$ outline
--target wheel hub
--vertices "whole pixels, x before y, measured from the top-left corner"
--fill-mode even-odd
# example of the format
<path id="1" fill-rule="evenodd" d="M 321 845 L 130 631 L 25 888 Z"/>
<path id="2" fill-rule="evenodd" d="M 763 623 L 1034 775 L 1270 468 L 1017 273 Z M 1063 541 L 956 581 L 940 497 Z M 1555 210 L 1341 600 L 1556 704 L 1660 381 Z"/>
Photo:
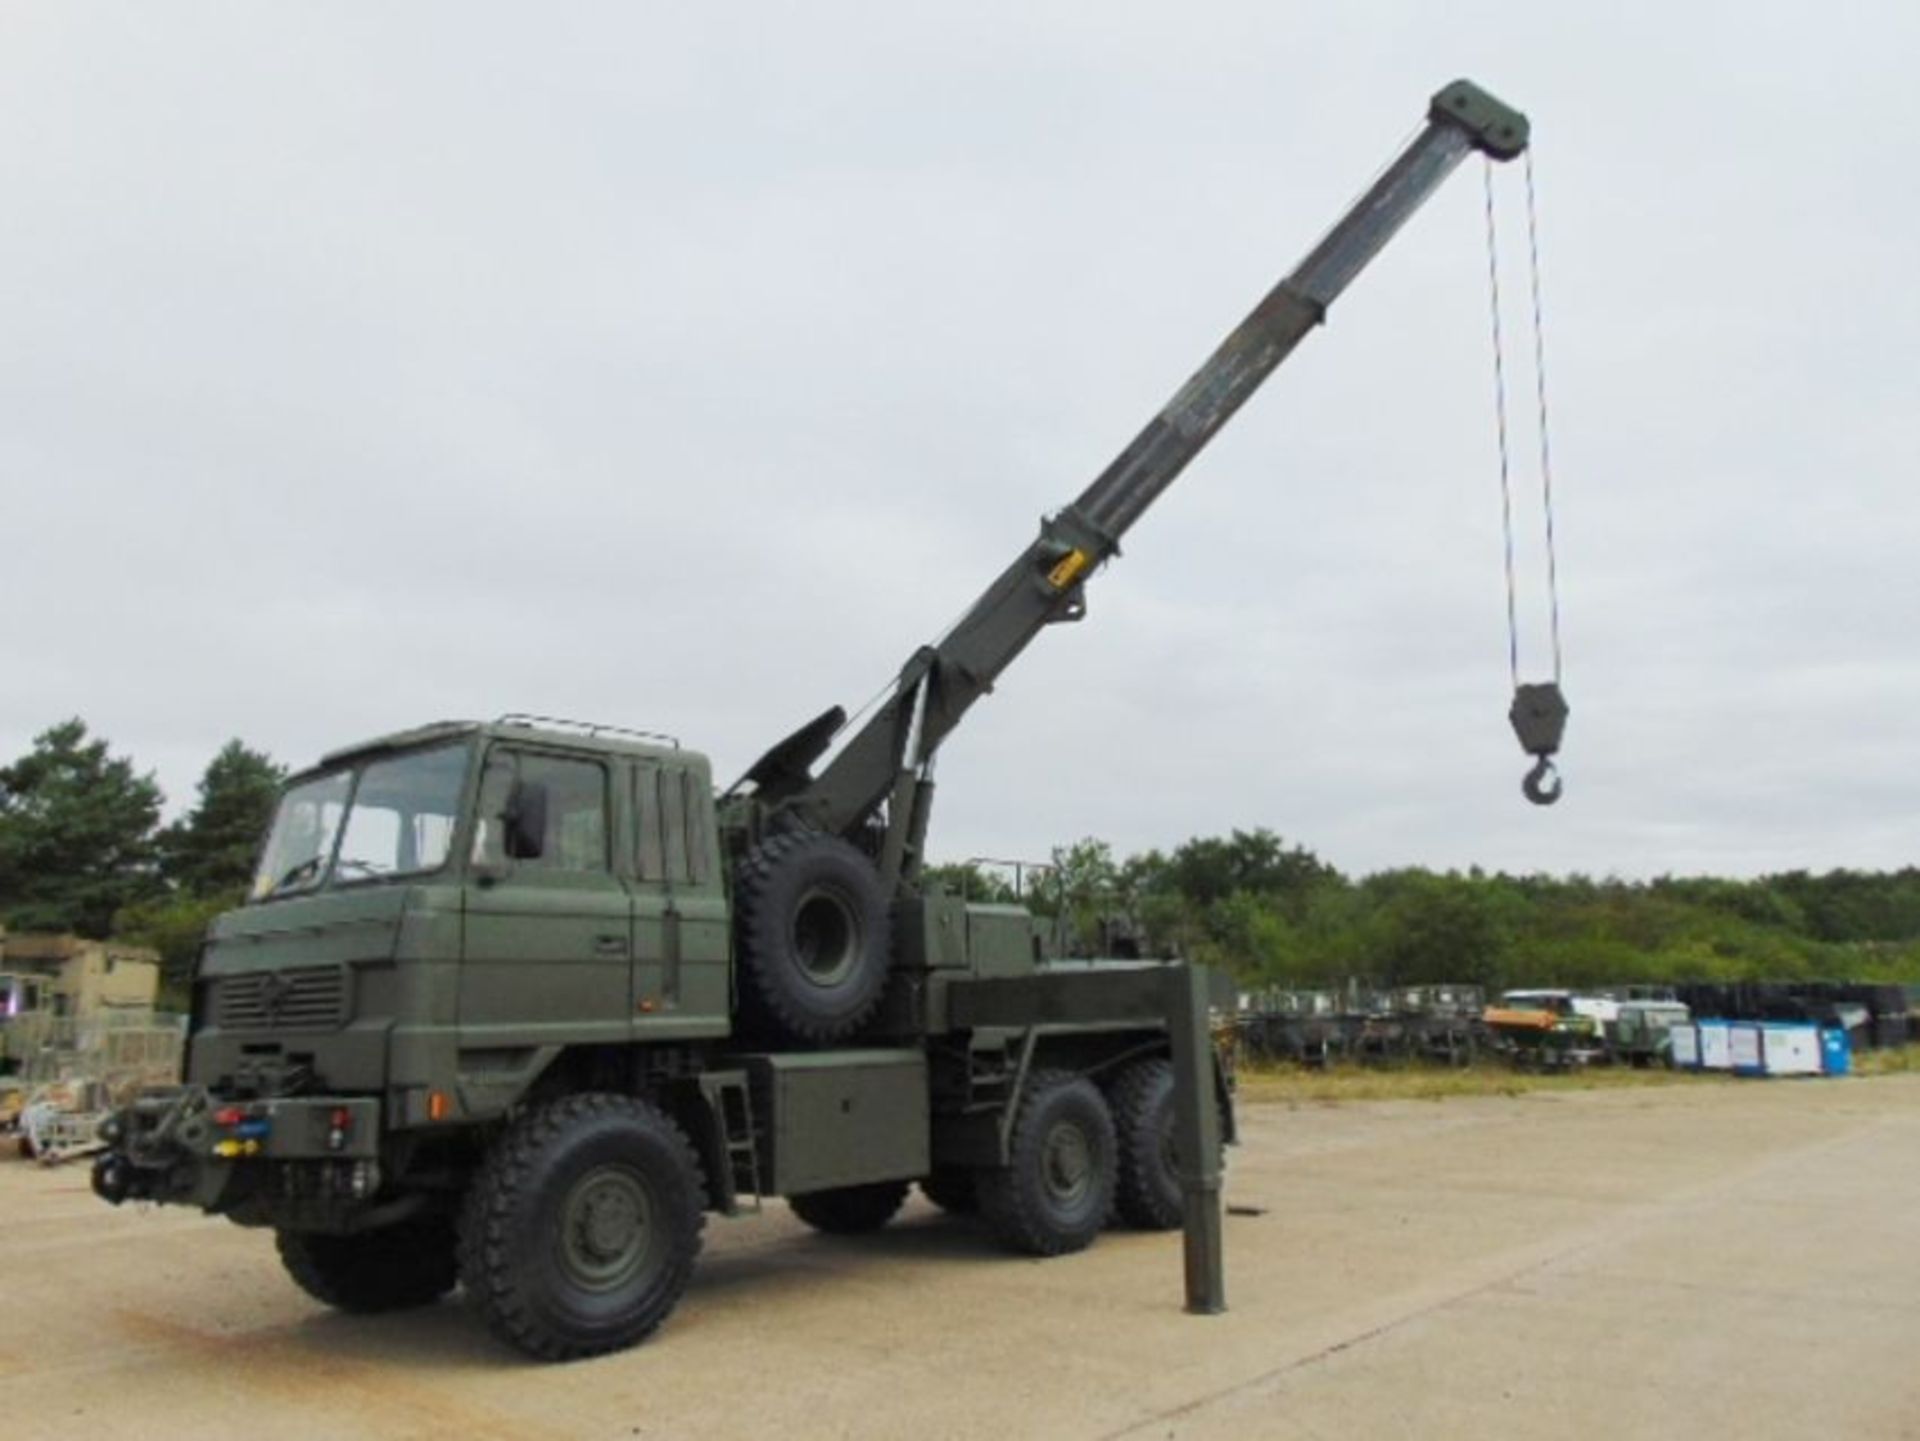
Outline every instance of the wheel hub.
<path id="1" fill-rule="evenodd" d="M 842 895 L 823 887 L 813 887 L 802 898 L 795 911 L 792 928 L 792 948 L 805 976 L 816 985 L 829 986 L 842 982 L 858 963 L 861 941 L 858 921 Z"/>
<path id="2" fill-rule="evenodd" d="M 1047 1190 L 1059 1201 L 1072 1202 L 1081 1198 L 1092 1183 L 1094 1169 L 1092 1152 L 1086 1136 L 1078 1126 L 1062 1122 L 1048 1133 L 1043 1153 L 1042 1173 Z"/>
<path id="3" fill-rule="evenodd" d="M 576 1282 L 591 1289 L 608 1289 L 629 1280 L 644 1264 L 652 1240 L 651 1202 L 644 1186 L 634 1172 L 605 1166 L 584 1176 L 570 1191 L 563 1210 L 561 1234 L 561 1257 L 566 1270 Z"/>

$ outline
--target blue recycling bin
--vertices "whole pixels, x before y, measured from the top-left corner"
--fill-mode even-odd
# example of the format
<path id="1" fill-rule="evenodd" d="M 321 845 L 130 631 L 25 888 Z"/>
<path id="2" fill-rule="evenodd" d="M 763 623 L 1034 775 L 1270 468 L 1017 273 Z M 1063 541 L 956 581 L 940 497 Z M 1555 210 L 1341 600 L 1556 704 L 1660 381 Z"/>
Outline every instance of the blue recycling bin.
<path id="1" fill-rule="evenodd" d="M 1830 1076 L 1842 1076 L 1851 1073 L 1851 1046 L 1849 1034 L 1844 1028 L 1835 1027 L 1823 1029 L 1820 1036 L 1823 1073 Z"/>

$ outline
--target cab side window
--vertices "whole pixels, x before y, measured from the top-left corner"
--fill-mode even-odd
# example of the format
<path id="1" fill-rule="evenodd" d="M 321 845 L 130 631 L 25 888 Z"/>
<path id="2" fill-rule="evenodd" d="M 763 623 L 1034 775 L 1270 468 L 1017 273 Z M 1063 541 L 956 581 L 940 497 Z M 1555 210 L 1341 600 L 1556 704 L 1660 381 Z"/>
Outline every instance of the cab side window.
<path id="1" fill-rule="evenodd" d="M 662 773 L 658 765 L 642 764 L 636 768 L 634 783 L 635 789 L 634 814 L 638 831 L 635 850 L 640 880 L 657 882 L 667 879 L 664 834 L 662 824 L 661 787 Z"/>
<path id="2" fill-rule="evenodd" d="M 696 885 L 705 885 L 710 879 L 710 842 L 708 834 L 708 819 L 712 802 L 710 796 L 703 795 L 699 777 L 691 770 L 682 773 L 684 792 L 684 812 L 686 824 L 686 850 L 689 880 Z"/>
<path id="3" fill-rule="evenodd" d="M 706 885 L 712 878 L 710 820 L 712 798 L 704 793 L 700 778 L 691 769 L 643 763 L 637 768 L 635 784 L 635 813 L 638 830 L 636 851 L 640 879 Z"/>
<path id="4" fill-rule="evenodd" d="M 682 883 L 689 879 L 685 827 L 685 796 L 680 773 L 676 768 L 662 771 L 661 800 L 661 819 L 665 840 L 664 848 L 666 872 L 670 882 Z"/>
<path id="5" fill-rule="evenodd" d="M 609 871 L 606 772 L 595 762 L 534 753 L 497 750 L 490 756 L 482 782 L 479 822 L 474 841 L 474 859 L 483 862 L 510 860 L 516 868 L 589 873 Z"/>

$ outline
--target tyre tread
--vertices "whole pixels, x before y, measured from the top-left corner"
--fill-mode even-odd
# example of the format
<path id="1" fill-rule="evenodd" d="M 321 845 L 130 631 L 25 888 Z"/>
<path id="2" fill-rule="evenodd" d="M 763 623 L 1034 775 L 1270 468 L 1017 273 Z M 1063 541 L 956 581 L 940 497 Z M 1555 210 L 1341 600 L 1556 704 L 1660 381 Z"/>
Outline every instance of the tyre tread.
<path id="1" fill-rule="evenodd" d="M 867 859 L 846 842 L 817 831 L 795 830 L 772 835 L 752 848 L 737 869 L 734 902 L 742 955 L 740 1001 L 746 1020 L 785 1038 L 808 1044 L 824 1044 L 846 1039 L 868 1021 L 881 1003 L 887 967 L 884 953 L 867 988 L 870 992 L 840 1016 L 825 1019 L 796 1006 L 791 993 L 775 981 L 758 957 L 756 938 L 761 929 L 763 914 L 771 903 L 769 892 L 793 858 L 827 841 L 865 865 Z M 877 920 L 881 932 L 876 943 L 885 946 L 889 917 L 882 902 Z"/>
<path id="2" fill-rule="evenodd" d="M 652 1333 L 671 1314 L 701 1246 L 706 1215 L 699 1204 L 704 1193 L 699 1162 L 687 1135 L 667 1113 L 646 1100 L 611 1093 L 587 1092 L 567 1096 L 524 1113 L 497 1139 L 469 1189 L 459 1226 L 460 1276 L 470 1296 L 477 1302 L 489 1328 L 500 1340 L 537 1359 L 555 1361 L 576 1359 L 632 1346 Z M 538 1317 L 514 1280 L 517 1257 L 511 1248 L 508 1223 L 534 1181 L 542 1159 L 570 1130 L 595 1117 L 619 1114 L 635 1116 L 655 1128 L 677 1156 L 695 1199 L 679 1262 L 683 1274 L 664 1304 L 617 1338 L 587 1342 L 560 1335 Z"/>
<path id="3" fill-rule="evenodd" d="M 799 1218 L 815 1229 L 828 1234 L 847 1235 L 865 1234 L 883 1228 L 903 1206 L 909 1189 L 906 1181 L 851 1186 L 788 1196 L 788 1204 Z"/>
<path id="4" fill-rule="evenodd" d="M 937 1169 L 919 1181 L 919 1188 L 929 1201 L 950 1215 L 969 1216 L 978 1214 L 980 1207 L 975 1173 L 971 1169 L 959 1167 L 944 1167 Z"/>
<path id="5" fill-rule="evenodd" d="M 1113 1082 L 1108 1093 L 1118 1140 L 1116 1175 L 1116 1210 L 1126 1224 L 1140 1229 L 1169 1230 L 1181 1225 L 1184 1208 L 1176 1182 L 1171 1204 L 1156 1175 L 1161 1168 L 1157 1119 L 1153 1116 L 1173 1082 L 1172 1063 L 1164 1058 L 1153 1058 L 1128 1065 Z"/>
<path id="6" fill-rule="evenodd" d="M 403 1221 L 390 1228 L 346 1236 L 277 1231 L 275 1248 L 288 1275 L 306 1294 L 326 1305 L 348 1313 L 373 1314 L 427 1305 L 453 1290 L 458 1279 L 451 1236 L 443 1234 L 434 1223 Z M 451 1229 L 450 1220 L 437 1223 Z"/>
<path id="7" fill-rule="evenodd" d="M 980 1212 L 991 1228 L 1009 1246 L 1034 1256 L 1055 1256 L 1083 1249 L 1092 1243 L 1105 1221 L 1111 1194 L 1116 1146 L 1111 1117 L 1104 1099 L 1094 1084 L 1069 1071 L 1045 1069 L 1030 1073 L 1018 1107 L 1012 1133 L 1010 1165 L 978 1172 L 976 1186 Z M 1030 1173 L 1028 1150 L 1035 1142 L 1035 1114 L 1059 1092 L 1072 1088 L 1083 1088 L 1104 1124 L 1108 1195 L 1091 1226 L 1065 1231 L 1048 1212 Z"/>

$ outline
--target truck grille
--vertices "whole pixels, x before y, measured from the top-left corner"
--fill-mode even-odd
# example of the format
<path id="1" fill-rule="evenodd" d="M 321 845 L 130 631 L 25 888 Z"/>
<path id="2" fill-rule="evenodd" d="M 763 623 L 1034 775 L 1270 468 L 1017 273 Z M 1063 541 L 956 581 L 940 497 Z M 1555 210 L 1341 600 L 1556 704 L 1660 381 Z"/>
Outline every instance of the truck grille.
<path id="1" fill-rule="evenodd" d="M 239 1030 L 295 1030 L 334 1029 L 346 1020 L 346 973 L 343 967 L 331 966 L 260 972 L 222 978 L 216 985 L 215 1021 L 221 1027 Z"/>

